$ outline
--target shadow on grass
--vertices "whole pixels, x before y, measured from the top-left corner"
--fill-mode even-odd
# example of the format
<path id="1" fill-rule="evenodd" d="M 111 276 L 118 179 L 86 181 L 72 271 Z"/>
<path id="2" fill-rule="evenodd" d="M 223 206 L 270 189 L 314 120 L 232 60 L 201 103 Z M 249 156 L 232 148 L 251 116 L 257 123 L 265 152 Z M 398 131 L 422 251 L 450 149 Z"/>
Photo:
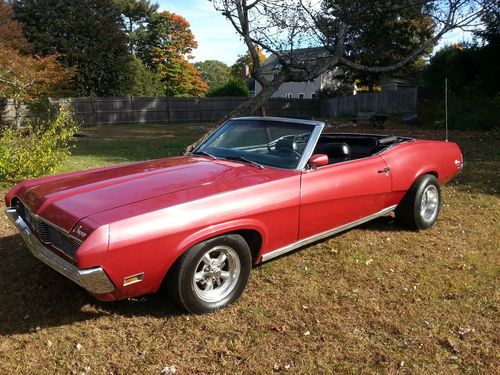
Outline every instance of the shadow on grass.
<path id="1" fill-rule="evenodd" d="M 186 146 L 193 142 L 214 125 L 212 123 L 192 124 L 153 124 L 132 126 L 110 125 L 83 129 L 81 136 L 72 152 L 75 157 L 89 157 L 114 162 L 132 162 L 180 155 Z"/>
<path id="2" fill-rule="evenodd" d="M 90 320 L 95 320 L 103 316 L 113 315 L 128 316 L 148 316 L 166 318 L 182 314 L 162 292 L 141 298 L 115 302 L 102 302 L 98 301 L 81 288 L 39 261 L 32 256 L 19 235 L 0 238 L 0 276 L 0 335 L 7 335 L 27 333 L 50 327 L 57 327 Z"/>

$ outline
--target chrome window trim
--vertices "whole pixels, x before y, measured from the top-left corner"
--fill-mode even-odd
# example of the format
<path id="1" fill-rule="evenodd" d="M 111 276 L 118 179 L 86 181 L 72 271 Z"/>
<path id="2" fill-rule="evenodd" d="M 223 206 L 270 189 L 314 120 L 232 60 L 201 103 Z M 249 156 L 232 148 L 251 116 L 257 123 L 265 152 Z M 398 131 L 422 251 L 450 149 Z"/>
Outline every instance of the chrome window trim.
<path id="1" fill-rule="evenodd" d="M 398 205 L 393 205 L 382 210 L 376 213 L 369 215 L 365 217 L 346 224 L 323 232 L 298 241 L 286 246 L 262 255 L 262 262 L 265 262 L 276 257 L 278 257 L 289 252 L 312 243 L 331 236 L 338 233 L 342 232 L 387 214 L 394 210 Z"/>
<path id="2" fill-rule="evenodd" d="M 102 267 L 96 267 L 85 269 L 80 269 L 74 265 L 55 254 L 42 244 L 19 214 L 15 208 L 6 208 L 5 213 L 14 226 L 19 230 L 22 237 L 32 254 L 50 267 L 63 275 L 90 292 L 96 294 L 102 294 L 112 292 L 116 289 L 113 284 Z"/>
<path id="3" fill-rule="evenodd" d="M 304 170 L 307 166 L 308 162 L 312 155 L 324 127 L 324 123 L 318 123 L 314 128 L 309 139 L 308 143 L 304 149 L 301 159 L 298 164 L 296 170 Z"/>

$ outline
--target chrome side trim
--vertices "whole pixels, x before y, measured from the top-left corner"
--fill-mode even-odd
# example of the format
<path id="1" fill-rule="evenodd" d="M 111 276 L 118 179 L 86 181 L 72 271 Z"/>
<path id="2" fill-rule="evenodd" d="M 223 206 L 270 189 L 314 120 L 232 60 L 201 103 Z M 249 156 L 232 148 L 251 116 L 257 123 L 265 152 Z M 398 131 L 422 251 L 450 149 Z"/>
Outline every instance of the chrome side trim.
<path id="1" fill-rule="evenodd" d="M 262 262 L 265 262 L 269 260 L 282 255 L 288 252 L 292 251 L 309 244 L 320 240 L 362 224 L 387 214 L 394 210 L 398 205 L 393 205 L 382 210 L 376 213 L 341 226 L 332 229 L 310 237 L 298 241 L 294 243 L 273 251 L 267 253 L 262 256 Z"/>
<path id="2" fill-rule="evenodd" d="M 113 284 L 101 267 L 97 267 L 81 270 L 75 266 L 52 252 L 41 243 L 21 217 L 18 214 L 15 208 L 8 208 L 4 211 L 9 219 L 20 232 L 23 239 L 34 256 L 55 270 L 90 292 L 96 294 L 102 294 L 112 292 L 116 289 Z"/>

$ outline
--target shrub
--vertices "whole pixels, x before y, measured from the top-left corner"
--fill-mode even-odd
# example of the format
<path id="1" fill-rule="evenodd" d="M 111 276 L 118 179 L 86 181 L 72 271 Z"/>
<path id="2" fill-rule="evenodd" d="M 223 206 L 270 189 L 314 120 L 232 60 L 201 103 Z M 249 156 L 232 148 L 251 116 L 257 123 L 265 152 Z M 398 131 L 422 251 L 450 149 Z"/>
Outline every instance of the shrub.
<path id="1" fill-rule="evenodd" d="M 316 92 L 316 97 L 323 99 L 337 97 L 352 96 L 354 90 L 352 85 L 342 83 L 334 86 L 328 85 L 324 87 Z"/>
<path id="2" fill-rule="evenodd" d="M 500 130 L 500 96 L 491 98 L 480 95 L 457 95 L 450 92 L 448 100 L 448 104 L 449 128 L 456 130 L 479 130 L 496 131 Z M 418 120 L 418 124 L 423 127 L 429 128 L 444 129 L 445 113 L 445 104 L 443 98 L 434 94 L 420 95 L 417 111 L 419 115 Z"/>
<path id="3" fill-rule="evenodd" d="M 243 97 L 249 97 L 249 92 L 248 87 L 246 83 L 243 79 L 239 78 L 230 78 L 227 83 L 222 86 L 209 91 L 206 96 L 215 97 L 226 97 L 230 96 Z"/>
<path id="4" fill-rule="evenodd" d="M 29 124 L 25 127 L 19 129 L 5 128 L 0 138 L 0 180 L 14 182 L 51 173 L 70 153 L 71 143 L 78 128 L 73 116 L 73 112 L 66 106 L 61 106 L 57 116 L 52 120 L 42 122 L 38 124 Z"/>

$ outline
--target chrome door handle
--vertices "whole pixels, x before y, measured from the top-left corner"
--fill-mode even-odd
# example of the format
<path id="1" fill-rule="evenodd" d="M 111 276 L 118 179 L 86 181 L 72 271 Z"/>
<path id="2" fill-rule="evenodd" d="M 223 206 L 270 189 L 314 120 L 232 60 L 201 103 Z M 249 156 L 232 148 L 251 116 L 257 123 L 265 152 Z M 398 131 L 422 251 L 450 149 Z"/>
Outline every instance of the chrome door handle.
<path id="1" fill-rule="evenodd" d="M 384 167 L 386 168 L 380 169 L 376 172 L 381 173 L 385 173 L 390 172 L 390 168 L 388 167 Z"/>

